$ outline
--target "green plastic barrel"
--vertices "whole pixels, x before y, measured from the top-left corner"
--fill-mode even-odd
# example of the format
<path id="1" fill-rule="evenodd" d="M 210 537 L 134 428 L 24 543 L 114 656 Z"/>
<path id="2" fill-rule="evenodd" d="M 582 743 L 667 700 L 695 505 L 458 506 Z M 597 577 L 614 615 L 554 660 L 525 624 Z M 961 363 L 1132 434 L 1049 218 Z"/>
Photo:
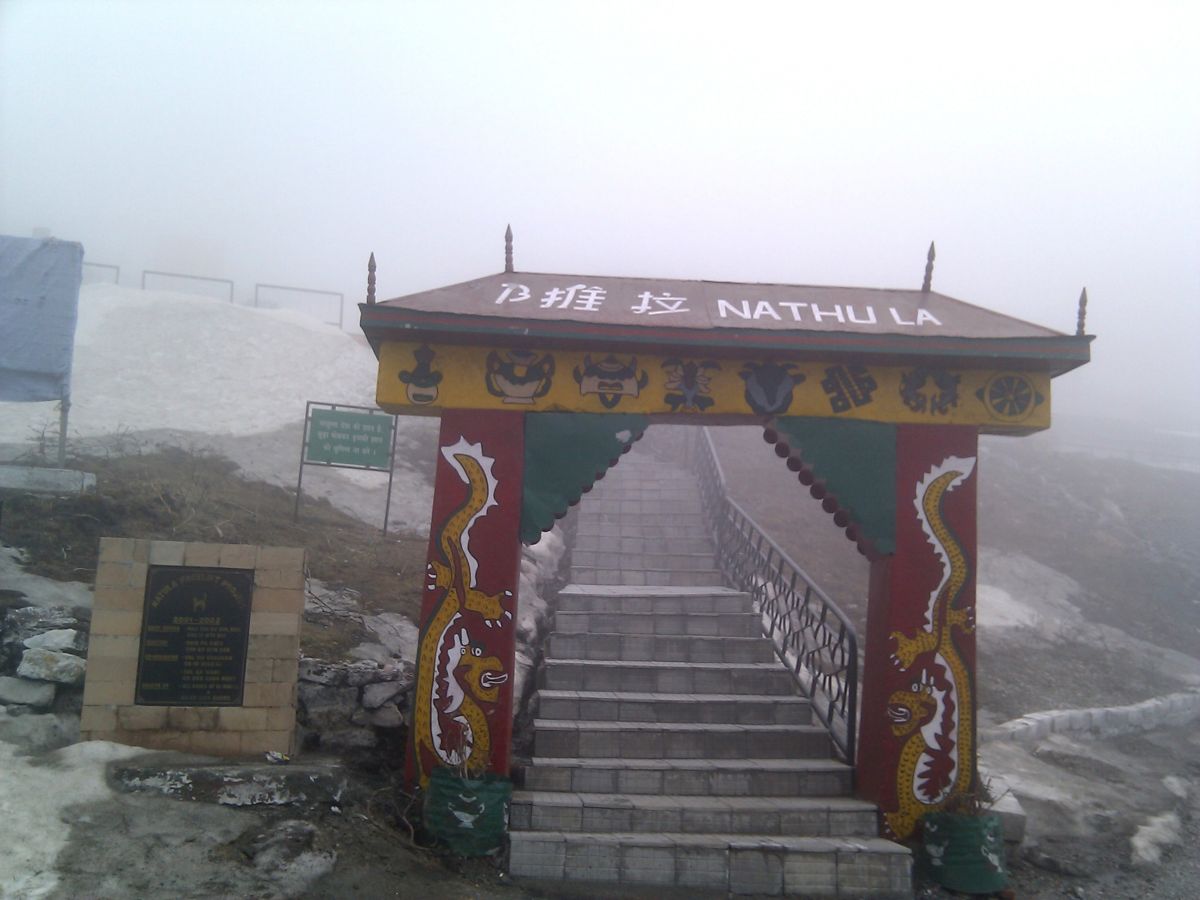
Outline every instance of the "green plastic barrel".
<path id="1" fill-rule="evenodd" d="M 932 813 L 923 819 L 923 852 L 926 872 L 934 881 L 951 890 L 973 894 L 990 894 L 1004 889 L 1007 883 L 1002 822 L 996 814 L 971 815 Z"/>
<path id="2" fill-rule="evenodd" d="M 424 801 L 423 821 L 427 831 L 456 854 L 466 857 L 484 856 L 500 851 L 507 830 L 509 806 L 513 784 L 506 778 L 490 773 L 477 777 L 462 777 L 450 768 L 437 768 L 432 771 Z"/>

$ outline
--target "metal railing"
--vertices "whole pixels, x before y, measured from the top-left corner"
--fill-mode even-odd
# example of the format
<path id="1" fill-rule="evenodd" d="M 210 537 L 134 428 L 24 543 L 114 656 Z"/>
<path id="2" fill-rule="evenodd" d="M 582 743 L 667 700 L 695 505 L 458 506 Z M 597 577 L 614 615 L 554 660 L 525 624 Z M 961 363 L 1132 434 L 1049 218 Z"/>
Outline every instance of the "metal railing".
<path id="1" fill-rule="evenodd" d="M 781 661 L 790 670 L 822 723 L 827 727 L 838 750 L 847 762 L 854 764 L 857 718 L 858 664 L 858 638 L 849 619 L 811 578 L 782 550 L 726 492 L 725 478 L 707 427 L 698 429 L 693 458 L 700 485 L 705 514 L 717 551 L 718 565 L 729 585 L 752 595 L 755 610 L 763 616 L 763 632 L 770 638 Z"/>
<path id="2" fill-rule="evenodd" d="M 292 309 L 318 318 L 323 322 L 343 328 L 343 317 L 344 295 L 338 292 L 262 283 L 256 283 L 254 291 L 254 306 L 261 308 L 277 308 Z M 305 301 L 315 297 L 324 297 L 333 302 L 336 311 L 332 317 L 315 312 L 313 304 Z"/>
<path id="3" fill-rule="evenodd" d="M 141 288 L 146 289 L 193 294 L 234 302 L 234 282 L 229 279 L 217 278 L 145 269 L 142 273 Z M 147 284 L 153 280 L 156 284 Z"/>

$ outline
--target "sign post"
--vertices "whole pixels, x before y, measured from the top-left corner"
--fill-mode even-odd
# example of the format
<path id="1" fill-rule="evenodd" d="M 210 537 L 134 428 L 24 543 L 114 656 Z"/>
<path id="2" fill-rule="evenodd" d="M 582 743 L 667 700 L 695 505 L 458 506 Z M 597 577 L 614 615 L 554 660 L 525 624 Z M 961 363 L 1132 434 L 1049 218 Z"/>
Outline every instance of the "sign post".
<path id="1" fill-rule="evenodd" d="M 298 520 L 304 465 L 311 465 L 388 472 L 389 478 L 382 534 L 387 534 L 393 478 L 395 446 L 395 417 L 374 408 L 309 401 L 307 406 L 293 520 Z"/>

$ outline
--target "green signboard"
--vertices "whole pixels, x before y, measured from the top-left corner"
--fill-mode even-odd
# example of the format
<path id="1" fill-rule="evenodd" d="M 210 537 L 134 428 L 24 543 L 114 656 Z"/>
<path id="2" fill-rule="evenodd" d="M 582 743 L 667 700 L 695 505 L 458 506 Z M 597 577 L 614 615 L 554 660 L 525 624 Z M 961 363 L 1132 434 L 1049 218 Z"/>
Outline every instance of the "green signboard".
<path id="1" fill-rule="evenodd" d="M 310 409 L 308 436 L 303 463 L 308 463 L 369 468 L 390 471 L 391 464 L 393 416 L 341 409 Z"/>

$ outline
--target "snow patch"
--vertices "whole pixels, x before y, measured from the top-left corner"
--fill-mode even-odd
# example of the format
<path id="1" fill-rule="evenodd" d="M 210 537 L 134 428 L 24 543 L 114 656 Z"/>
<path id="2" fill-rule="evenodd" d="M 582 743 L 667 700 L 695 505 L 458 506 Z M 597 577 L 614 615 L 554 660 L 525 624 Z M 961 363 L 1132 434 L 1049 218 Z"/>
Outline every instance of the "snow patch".
<path id="1" fill-rule="evenodd" d="M 72 745 L 41 758 L 45 762 L 35 765 L 27 758 L 20 756 L 12 745 L 0 743 L 0 819 L 9 835 L 21 837 L 6 842 L 6 852 L 0 855 L 0 898 L 7 900 L 36 900 L 50 896 L 57 886 L 58 877 L 53 868 L 55 860 L 68 839 L 70 827 L 65 816 L 65 809 L 76 804 L 105 799 L 114 795 L 105 782 L 106 763 L 145 754 L 145 750 L 112 743 L 95 741 Z"/>
<path id="2" fill-rule="evenodd" d="M 25 572 L 21 566 L 23 555 L 20 550 L 0 545 L 0 584 L 7 590 L 17 591 L 24 595 L 29 605 L 41 607 L 81 607 L 90 608 L 92 604 L 92 591 L 90 587 L 78 582 L 61 582 Z"/>
<path id="3" fill-rule="evenodd" d="M 1152 818 L 1139 828 L 1131 839 L 1132 861 L 1135 866 L 1151 866 L 1159 864 L 1164 850 L 1168 847 L 1182 842 L 1182 827 L 1179 817 L 1172 811 Z"/>

